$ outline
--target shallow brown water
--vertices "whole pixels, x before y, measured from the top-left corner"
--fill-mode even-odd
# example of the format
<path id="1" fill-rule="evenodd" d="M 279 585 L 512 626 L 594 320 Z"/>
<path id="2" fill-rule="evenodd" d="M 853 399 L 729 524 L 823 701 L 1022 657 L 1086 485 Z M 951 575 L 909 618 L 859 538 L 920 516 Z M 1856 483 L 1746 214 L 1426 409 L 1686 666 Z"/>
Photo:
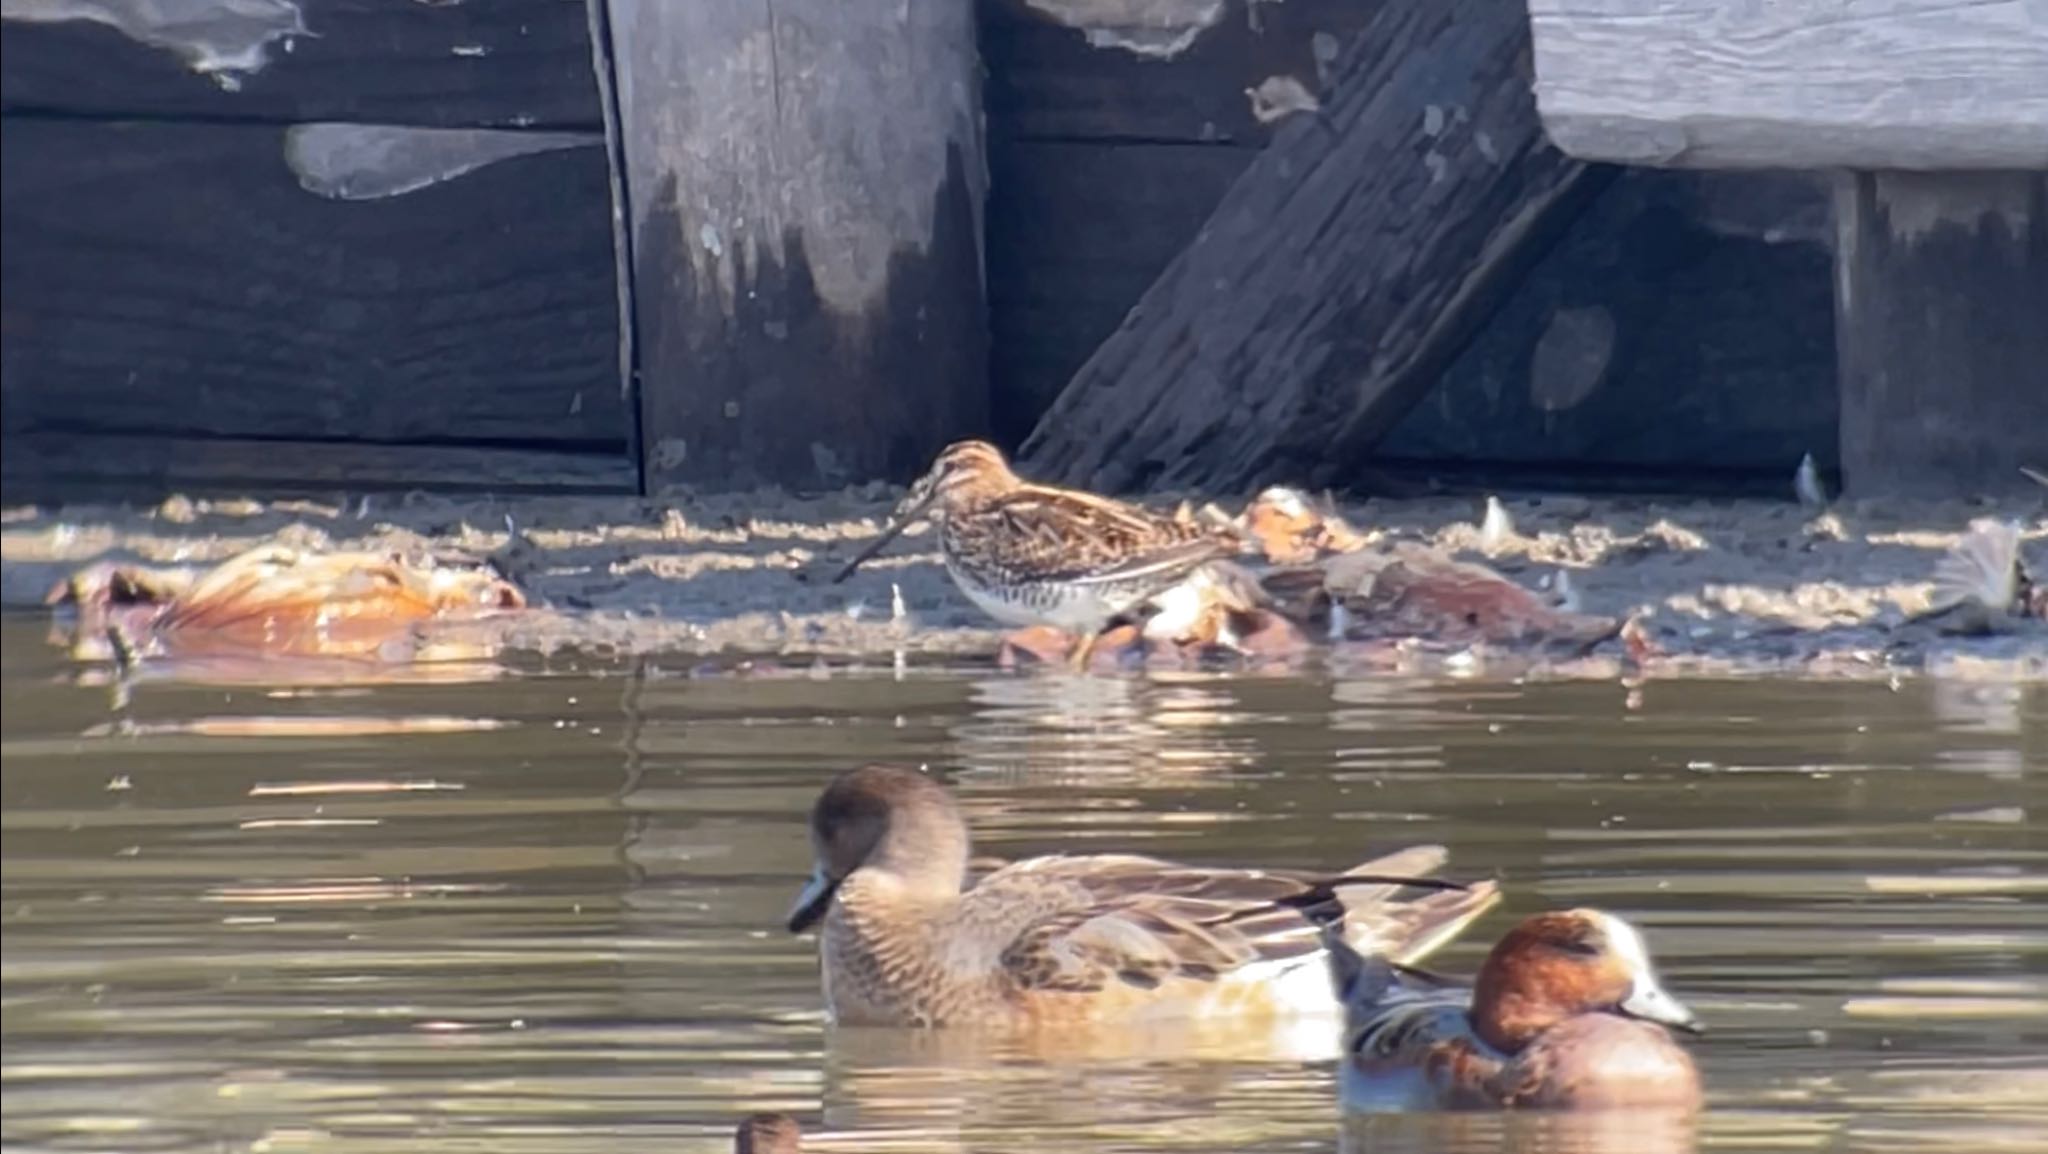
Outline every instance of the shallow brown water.
<path id="1" fill-rule="evenodd" d="M 39 628 L 9 622 L 0 677 L 4 875 L 4 1142 L 11 1151 L 726 1151 L 733 1119 L 750 1109 L 788 1109 L 837 1136 L 820 1149 L 1138 1151 L 1335 1150 L 1959 1150 L 2048 1149 L 2048 688 L 1755 682 L 1651 683 L 1633 710 L 1619 685 L 1204 677 L 1080 681 L 967 671 L 755 679 L 691 676 L 687 664 L 517 670 L 490 680 L 286 691 L 157 682 L 136 687 L 122 715 L 43 647 Z M 1516 913 L 1558 903 L 1600 903 L 1640 922 L 1671 986 L 1713 1029 L 1697 1046 L 1712 1098 L 1696 1134 L 1625 1119 L 1602 1131 L 1554 1122 L 1422 1115 L 1340 1122 L 1329 1061 L 1135 1040 L 1123 1054 L 1022 1055 L 967 1039 L 824 1028 L 810 944 L 778 929 L 807 865 L 802 816 L 823 776 L 859 758 L 932 763 L 962 790 L 986 853 L 1129 847 L 1198 861 L 1334 867 L 1401 843 L 1444 841 L 1456 872 L 1504 877 L 1510 906 L 1481 924 L 1495 932 Z M 1439 969 L 1469 970 L 1481 942 L 1438 955 Z"/>

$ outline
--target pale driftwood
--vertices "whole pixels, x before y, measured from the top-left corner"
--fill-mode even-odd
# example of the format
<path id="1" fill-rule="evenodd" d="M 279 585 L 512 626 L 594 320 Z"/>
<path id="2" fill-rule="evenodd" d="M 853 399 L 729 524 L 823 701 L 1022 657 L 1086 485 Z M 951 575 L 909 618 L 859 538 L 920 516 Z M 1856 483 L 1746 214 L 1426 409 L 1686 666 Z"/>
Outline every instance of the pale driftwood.
<path id="1" fill-rule="evenodd" d="M 1601 178 L 1544 143 L 1529 90 L 1527 24 L 1518 6 L 1490 0 L 1388 0 L 1339 63 L 1320 112 L 1295 116 L 1233 186 L 1203 228 L 1066 388 L 1022 450 L 1033 476 L 1115 491 L 1149 484 L 1237 486 L 1283 474 L 1298 480 L 1335 477 L 1366 464 L 1366 452 L 1424 392 L 1559 229 L 1576 214 Z"/>
<path id="2" fill-rule="evenodd" d="M 985 183 L 972 3 L 967 0 L 883 4 L 820 0 L 608 0 L 633 253 L 644 477 L 651 492 L 679 483 L 816 487 L 917 474 L 946 441 L 984 425 L 987 408 L 987 348 L 980 238 Z"/>
<path id="3" fill-rule="evenodd" d="M 1845 485 L 1851 494 L 1979 492 L 2031 487 L 2020 468 L 2048 461 L 2048 173 L 1888 173 L 1845 176 L 1837 197 L 1837 333 L 1841 380 L 1841 456 Z"/>
<path id="4" fill-rule="evenodd" d="M 1563 151 L 1588 160 L 1684 167 L 1987 169 L 2048 167 L 2048 7 L 2039 0 L 1759 0 L 1528 0 L 1535 46 L 1538 102 L 1547 131 Z"/>

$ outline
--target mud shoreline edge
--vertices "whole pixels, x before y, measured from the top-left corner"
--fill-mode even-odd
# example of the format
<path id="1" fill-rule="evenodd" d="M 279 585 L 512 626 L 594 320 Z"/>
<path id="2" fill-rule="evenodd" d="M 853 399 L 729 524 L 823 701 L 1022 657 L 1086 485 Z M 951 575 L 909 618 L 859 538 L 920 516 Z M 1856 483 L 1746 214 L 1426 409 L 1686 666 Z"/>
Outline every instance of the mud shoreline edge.
<path id="1" fill-rule="evenodd" d="M 874 485 L 814 497 L 765 492 L 659 499 L 623 497 L 450 497 L 422 494 L 275 500 L 170 498 L 152 508 L 99 504 L 0 509 L 0 601 L 11 613 L 40 608 L 46 592 L 71 572 L 96 560 L 203 566 L 262 542 L 357 548 L 424 548 L 490 558 L 526 589 L 540 608 L 493 624 L 498 639 L 511 651 L 756 656 L 803 662 L 905 655 L 910 662 L 993 660 L 1001 633 L 950 586 L 927 532 L 915 530 L 841 586 L 827 576 L 878 529 L 899 491 Z M 1339 503 L 1351 523 L 1483 561 L 1531 587 L 1565 571 L 1588 612 L 1638 615 L 1661 651 L 1643 675 L 1937 676 L 2048 682 L 2048 631 L 2031 622 L 1991 638 L 1949 637 L 1907 619 L 1928 605 L 1935 562 L 1976 517 L 2018 522 L 2032 566 L 2048 570 L 2048 495 L 1977 501 L 1842 504 L 1819 514 L 1788 501 L 1552 496 L 1503 497 L 1515 530 L 1504 538 L 1481 537 L 1481 500 L 1462 496 Z M 1607 677 L 1622 672 L 1618 653 L 1534 668 L 1510 654 L 1492 654 L 1462 671 Z M 891 619 L 899 596 L 907 619 Z"/>

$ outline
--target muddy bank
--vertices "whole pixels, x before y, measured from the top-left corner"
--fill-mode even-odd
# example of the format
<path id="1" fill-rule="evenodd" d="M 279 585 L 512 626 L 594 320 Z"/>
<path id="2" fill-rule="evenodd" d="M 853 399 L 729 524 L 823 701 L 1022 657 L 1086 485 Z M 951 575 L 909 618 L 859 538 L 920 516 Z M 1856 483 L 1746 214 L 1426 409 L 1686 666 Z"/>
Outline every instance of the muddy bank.
<path id="1" fill-rule="evenodd" d="M 426 495 L 321 501 L 172 498 L 151 509 L 113 506 L 9 507 L 0 516 L 0 597 L 10 609 L 37 609 L 51 586 L 80 566 L 100 559 L 175 566 L 214 563 L 260 542 L 351 548 L 435 548 L 491 557 L 539 606 L 495 625 L 506 644 L 519 650 L 888 656 L 899 649 L 911 655 L 991 658 L 1001 634 L 951 587 L 925 530 L 908 536 L 841 586 L 827 584 L 829 574 L 879 527 L 898 491 L 872 486 L 813 498 L 761 492 L 653 502 L 624 498 L 457 499 Z M 2048 500 L 2030 495 L 2001 502 L 1846 503 L 1818 516 L 1792 503 L 1544 497 L 1505 498 L 1511 532 L 1481 534 L 1482 503 L 1469 497 L 1345 503 L 1341 510 L 1352 523 L 1484 561 L 1533 588 L 1564 571 L 1587 612 L 1637 616 L 1662 654 L 1647 672 L 1773 672 L 1881 676 L 1922 670 L 1947 675 L 2048 679 L 2048 633 L 2033 623 L 1986 639 L 1949 637 L 1907 619 L 1928 606 L 1935 562 L 1977 516 L 2018 521 L 2033 569 L 2048 570 Z M 1618 652 L 1554 671 L 1602 675 L 1620 670 Z M 1486 655 L 1483 665 L 1511 669 L 1507 655 Z M 1367 659 L 1399 665 L 1403 658 L 1378 652 Z"/>

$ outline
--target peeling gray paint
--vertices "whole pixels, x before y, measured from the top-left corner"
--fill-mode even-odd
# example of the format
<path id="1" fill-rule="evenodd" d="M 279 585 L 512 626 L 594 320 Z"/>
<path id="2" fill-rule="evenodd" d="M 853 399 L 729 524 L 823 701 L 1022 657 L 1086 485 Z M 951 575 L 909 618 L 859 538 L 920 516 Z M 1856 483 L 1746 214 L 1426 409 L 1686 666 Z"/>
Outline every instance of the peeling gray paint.
<path id="1" fill-rule="evenodd" d="M 1167 60 L 1186 50 L 1209 28 L 1219 22 L 1228 7 L 1227 0 L 1025 0 L 1029 8 L 1061 24 L 1081 31 L 1091 47 L 1121 49 L 1142 57 Z"/>
<path id="2" fill-rule="evenodd" d="M 1608 309 L 1595 305 L 1560 308 L 1554 313 L 1532 351 L 1529 379 L 1530 399 L 1537 409 L 1550 414 L 1570 409 L 1586 402 L 1605 378 L 1614 353 L 1617 325 Z"/>
<path id="3" fill-rule="evenodd" d="M 1886 217 L 1891 237 L 1910 243 L 1922 242 L 1946 224 L 1972 234 L 1984 228 L 1984 217 L 2002 218 L 2014 235 L 2026 235 L 2032 211 L 2032 190 L 2024 180 L 1986 181 L 1973 174 L 1913 174 L 1909 178 L 1878 181 L 1875 204 Z"/>
<path id="4" fill-rule="evenodd" d="M 954 142 L 979 142 L 984 122 L 979 93 L 965 75 L 934 84 L 913 64 L 928 58 L 928 42 L 967 43 L 971 6 L 938 2 L 905 14 L 900 32 L 834 51 L 860 54 L 859 67 L 812 67 L 792 76 L 777 64 L 776 29 L 766 26 L 714 60 L 692 65 L 686 88 L 639 68 L 618 70 L 624 133 L 656 154 L 690 155 L 693 162 L 674 191 L 673 210 L 686 229 L 686 251 L 697 284 L 715 286 L 729 313 L 783 254 L 788 237 L 801 237 L 806 270 L 821 304 L 851 322 L 872 316 L 888 294 L 892 256 L 930 251 L 937 199 L 948 178 L 949 148 Z M 665 0 L 612 8 L 614 42 L 663 42 L 669 33 L 653 14 Z M 862 122 L 861 109 L 913 109 L 936 123 L 933 131 L 881 133 Z M 775 143 L 798 128 L 847 143 L 783 151 Z M 874 182 L 864 149 L 892 149 L 893 179 Z M 986 171 L 978 161 L 973 194 L 974 236 L 981 236 Z M 643 215 L 665 210 L 647 190 L 636 189 L 635 210 Z M 699 118 L 736 116 L 747 122 L 709 131 Z M 635 88 L 650 82 L 664 85 L 661 100 L 638 99 Z M 705 141 L 722 137 L 717 156 L 701 155 Z M 763 77 L 772 85 L 774 100 L 759 100 Z"/>
<path id="5" fill-rule="evenodd" d="M 367 200 L 398 196 L 453 179 L 493 163 L 525 155 L 602 144 L 604 137 L 597 133 L 539 133 L 489 129 L 438 129 L 334 123 L 292 125 L 285 134 L 284 159 L 304 189 L 317 195 L 336 200 Z"/>
<path id="6" fill-rule="evenodd" d="M 1330 85 L 1336 64 L 1341 53 L 1341 46 L 1337 37 L 1326 31 L 1316 31 L 1311 38 L 1311 51 L 1315 61 L 1319 88 L 1327 90 Z"/>
<path id="7" fill-rule="evenodd" d="M 1320 101 L 1301 82 L 1290 76 L 1276 75 L 1268 78 L 1259 85 L 1245 90 L 1254 118 L 1262 124 L 1271 124 L 1295 113 L 1306 112 L 1312 113 L 1320 110 Z"/>
<path id="8" fill-rule="evenodd" d="M 274 42 L 289 52 L 292 37 L 312 35 L 304 22 L 302 9 L 292 0 L 0 0 L 0 20 L 40 23 L 83 21 L 108 25 L 138 43 L 175 54 L 194 71 L 211 78 L 230 91 L 240 88 L 241 78 L 260 72 L 268 63 Z"/>

